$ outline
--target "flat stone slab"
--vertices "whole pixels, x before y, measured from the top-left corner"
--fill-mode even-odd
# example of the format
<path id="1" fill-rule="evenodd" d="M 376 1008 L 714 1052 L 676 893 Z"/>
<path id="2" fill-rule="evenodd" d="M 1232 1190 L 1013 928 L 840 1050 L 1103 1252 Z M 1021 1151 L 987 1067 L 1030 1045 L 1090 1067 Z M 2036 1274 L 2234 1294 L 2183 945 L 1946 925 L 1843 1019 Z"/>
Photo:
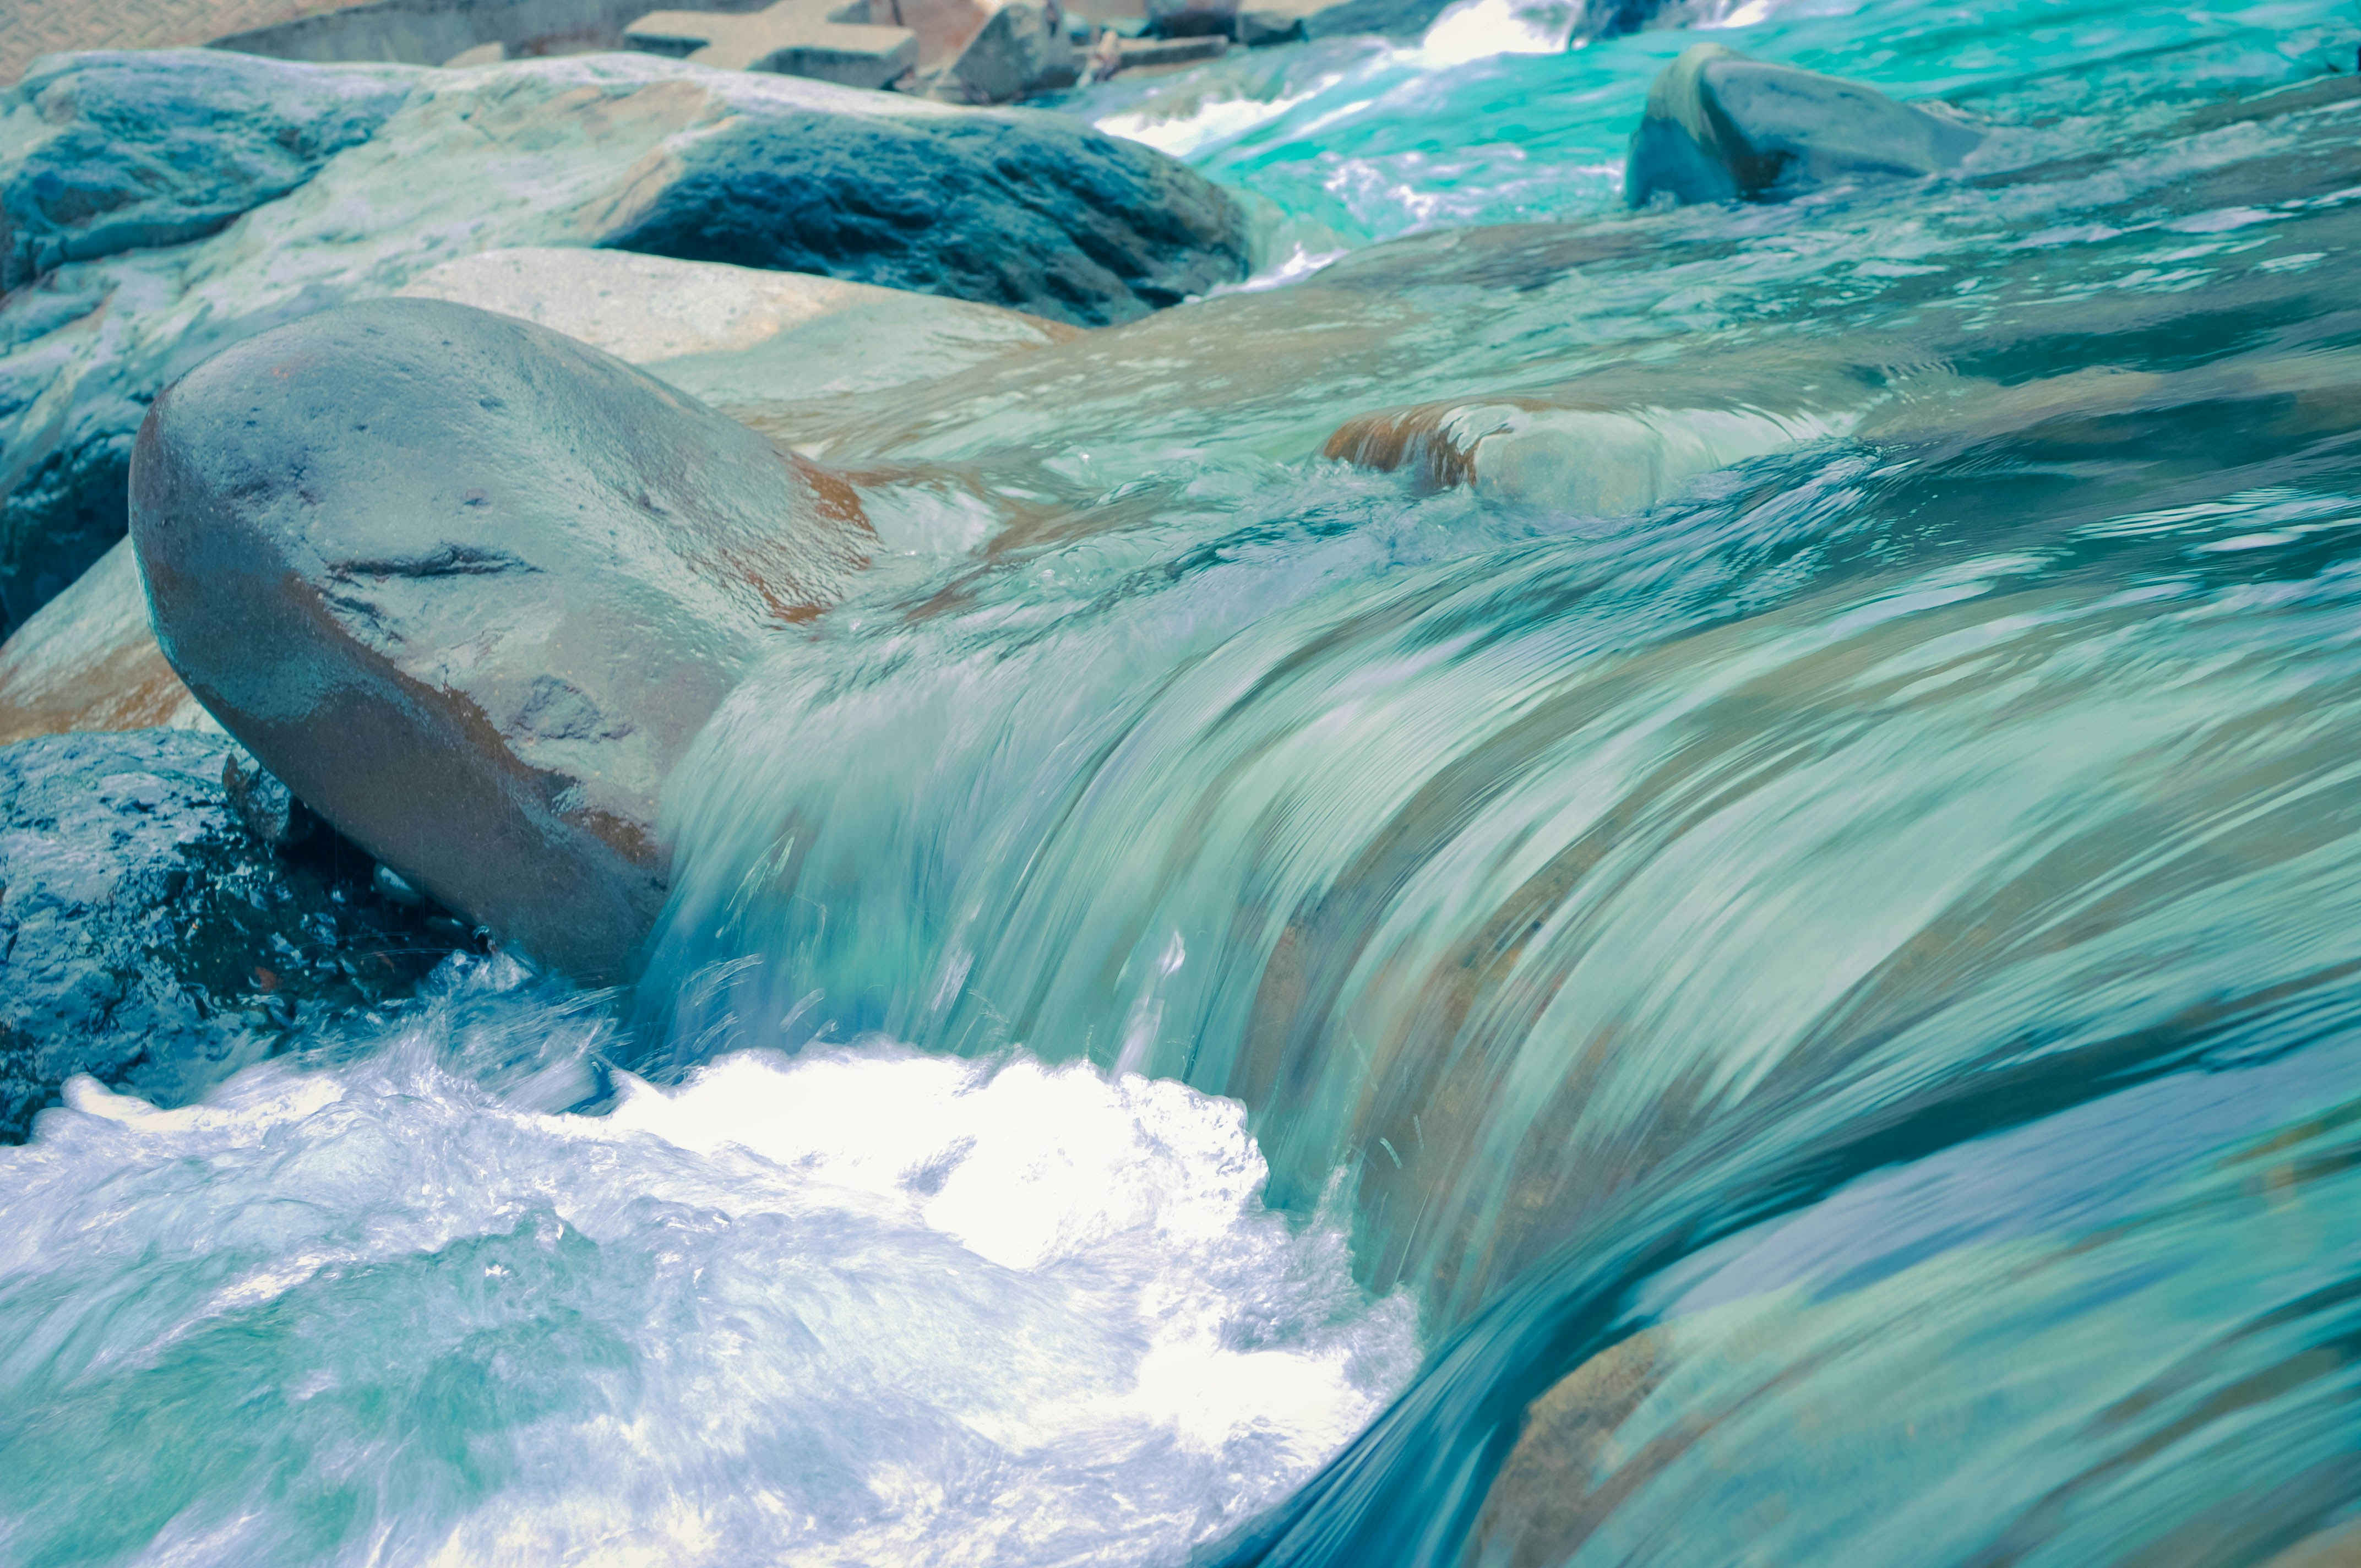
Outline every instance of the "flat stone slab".
<path id="1" fill-rule="evenodd" d="M 917 68 L 921 52 L 917 34 L 906 27 L 836 18 L 845 8 L 840 0 L 784 0 L 761 11 L 738 15 L 694 11 L 659 11 L 644 16 L 624 29 L 626 46 L 715 68 L 757 71 L 828 81 L 860 88 L 880 89 Z M 858 9 L 865 16 L 868 0 L 859 0 Z"/>

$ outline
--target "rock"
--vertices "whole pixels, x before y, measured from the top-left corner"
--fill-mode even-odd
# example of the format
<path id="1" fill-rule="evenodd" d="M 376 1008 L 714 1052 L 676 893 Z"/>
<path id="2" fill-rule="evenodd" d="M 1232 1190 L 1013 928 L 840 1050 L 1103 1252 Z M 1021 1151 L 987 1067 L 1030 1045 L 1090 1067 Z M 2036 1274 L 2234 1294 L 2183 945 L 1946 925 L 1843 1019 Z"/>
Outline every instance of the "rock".
<path id="1" fill-rule="evenodd" d="M 1701 44 L 1686 50 L 1652 83 L 1642 122 L 1631 139 L 1625 171 L 1625 198 L 1631 206 L 1643 206 L 1662 194 L 1679 203 L 1767 199 L 1836 181 L 1869 177 L 1923 177 L 1954 166 L 1982 141 L 1981 133 L 1959 122 L 1894 101 L 1863 85 L 1808 71 L 1752 60 L 1719 45 Z"/>
<path id="2" fill-rule="evenodd" d="M 994 0 L 867 0 L 867 20 L 873 24 L 908 27 L 917 37 L 920 48 L 919 68 L 922 72 L 935 72 L 955 60 L 994 13 Z"/>
<path id="3" fill-rule="evenodd" d="M 833 82 L 858 88 L 881 89 L 916 68 L 920 54 L 917 35 L 906 28 L 836 19 L 840 0 L 782 0 L 761 11 L 741 15 L 689 11 L 661 11 L 643 16 L 624 31 L 626 46 L 717 68 L 760 71 Z M 868 6 L 862 0 L 859 10 L 865 19 Z"/>
<path id="4" fill-rule="evenodd" d="M 269 62 L 227 53 L 193 51 L 176 70 L 159 73 L 141 55 L 99 54 L 46 60 L 7 93 L 0 124 L 0 290 L 15 290 L 67 263 L 181 243 L 216 232 L 243 214 L 302 185 L 334 155 L 369 137 L 408 98 L 412 84 L 402 73 L 349 68 L 293 72 Z"/>
<path id="5" fill-rule="evenodd" d="M 219 730 L 165 661 L 149 627 L 145 592 L 129 543 L 123 540 L 71 587 L 51 600 L 0 646 L 0 744 L 67 730 L 122 730 L 162 727 Z"/>
<path id="6" fill-rule="evenodd" d="M 1012 311 L 820 278 L 598 250 L 522 248 L 489 252 L 445 264 L 410 284 L 403 294 L 468 304 L 540 323 L 641 366 L 702 401 L 792 432 L 797 407 L 819 412 L 838 398 L 950 374 L 979 363 L 1072 339 L 1077 329 Z M 154 640 L 135 555 L 121 541 L 78 582 L 35 614 L 0 649 L 0 743 L 67 730 L 217 727 L 170 668 Z"/>
<path id="7" fill-rule="evenodd" d="M 609 356 L 530 323 L 442 302 L 396 299 L 332 310 L 249 340 L 213 358 L 160 397 L 140 435 L 133 473 L 132 529 L 165 656 L 211 712 L 297 795 L 406 882 L 541 961 L 590 983 L 621 980 L 666 893 L 667 864 L 653 828 L 670 767 L 772 634 L 819 612 L 865 564 L 868 529 L 851 493 L 830 477 Z"/>
<path id="8" fill-rule="evenodd" d="M 1461 485 L 1509 503 L 1586 516 L 1617 515 L 1640 510 L 1676 493 L 1689 479 L 1736 462 L 1849 429 L 1849 422 L 1801 412 L 1775 415 L 1755 409 L 1693 409 L 1584 407 L 1531 398 L 1494 402 L 1439 402 L 1356 416 L 1336 429 L 1322 455 L 1383 471 L 1407 470 L 1430 490 Z"/>
<path id="9" fill-rule="evenodd" d="M 975 104 L 1003 103 L 1073 86 L 1082 74 L 1082 58 L 1068 34 L 1063 12 L 1055 0 L 1004 0 L 948 68 L 929 84 L 933 95 L 953 102 Z"/>
<path id="10" fill-rule="evenodd" d="M 1119 41 L 1108 75 L 1124 71 L 1175 67 L 1221 57 L 1229 48 L 1229 38 L 1217 34 Z"/>
<path id="11" fill-rule="evenodd" d="M 274 850 L 288 850 L 310 839 L 320 826 L 315 816 L 280 781 L 242 751 L 233 750 L 225 763 L 221 780 L 225 795 L 238 819 L 255 839 Z M 392 898 L 395 903 L 413 907 L 423 901 L 403 883 L 405 896 Z M 374 882 L 382 893 L 386 868 L 379 866 Z"/>
<path id="12" fill-rule="evenodd" d="M 1049 115 L 1016 119 L 1023 111 L 970 111 L 942 122 L 878 123 L 857 140 L 842 137 L 822 115 L 746 118 L 691 145 L 681 156 L 682 172 L 648 200 L 636 220 L 604 241 L 616 247 L 687 259 L 808 272 L 995 304 L 1085 326 L 1129 320 L 1245 276 L 1245 219 L 1229 197 L 1173 161 Z"/>
<path id="13" fill-rule="evenodd" d="M 1001 308 L 818 277 L 609 251 L 522 247 L 484 253 L 440 266 L 403 289 L 407 296 L 447 300 L 534 322 L 633 363 L 710 405 L 727 409 L 872 390 L 946 375 L 978 363 L 1071 339 L 1076 329 Z"/>
<path id="14" fill-rule="evenodd" d="M 711 71 L 643 55 L 529 60 L 463 71 L 385 67 L 379 72 L 247 60 L 293 103 L 313 80 L 408 82 L 406 100 L 368 137 L 329 158 L 303 182 L 200 240 L 75 262 L 0 300 L 0 636 L 81 574 L 121 534 L 129 442 L 156 391 L 221 347 L 314 309 L 391 292 L 456 256 L 509 246 L 610 247 L 803 271 L 991 302 L 1080 325 L 1126 320 L 1246 274 L 1246 220 L 1220 189 L 1149 148 L 1100 135 L 1067 117 L 1016 110 L 972 110 L 772 74 Z M 202 50 L 52 60 L 38 80 L 69 97 L 83 68 L 131 72 L 119 92 L 199 98 L 220 55 Z M 28 112 L 30 85 L 0 102 Z"/>
<path id="15" fill-rule="evenodd" d="M 1204 37 L 1228 38 L 1233 33 L 1240 0 L 1146 0 L 1148 31 L 1156 38 L 1172 39 Z"/>
<path id="16" fill-rule="evenodd" d="M 366 858 L 324 836 L 289 856 L 277 853 L 242 828 L 220 782 L 236 748 L 225 736 L 154 730 L 43 737 L 0 749 L 0 1141 L 19 1141 L 66 1078 L 87 1071 L 110 1087 L 170 1104 L 189 1101 L 240 1067 L 282 1049 L 297 1028 L 403 998 L 452 946 L 428 938 L 421 921 L 368 893 Z"/>
<path id="17" fill-rule="evenodd" d="M 501 63 L 509 57 L 504 44 L 497 41 L 475 45 L 461 50 L 440 62 L 445 69 L 465 69 Z"/>

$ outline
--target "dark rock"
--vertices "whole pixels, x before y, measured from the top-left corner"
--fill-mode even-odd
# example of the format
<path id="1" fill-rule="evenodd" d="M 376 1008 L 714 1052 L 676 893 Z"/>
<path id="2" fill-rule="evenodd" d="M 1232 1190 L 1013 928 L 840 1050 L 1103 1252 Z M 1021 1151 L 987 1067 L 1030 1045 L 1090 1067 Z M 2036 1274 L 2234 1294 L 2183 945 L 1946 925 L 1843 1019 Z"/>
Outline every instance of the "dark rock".
<path id="1" fill-rule="evenodd" d="M 107 429 L 82 444 L 53 451 L 0 499 L 0 639 L 5 639 L 43 605 L 73 583 L 121 538 L 126 525 L 126 491 L 131 431 Z"/>
<path id="2" fill-rule="evenodd" d="M 561 971 L 593 981 L 621 977 L 665 894 L 667 865 L 653 834 L 658 797 L 671 765 L 774 630 L 818 614 L 864 562 L 870 533 L 851 493 L 830 477 L 617 359 L 533 324 L 442 302 L 405 299 L 343 307 L 258 336 L 211 359 L 159 397 L 134 454 L 132 528 L 164 654 L 206 707 L 307 804 L 413 886 Z"/>
<path id="3" fill-rule="evenodd" d="M 1246 275 L 1247 246 L 1244 214 L 1218 186 L 1155 150 L 1056 117 L 1022 111 L 980 111 L 897 121 L 813 114 L 752 119 L 693 144 L 682 154 L 685 169 L 609 247 L 680 258 L 810 272 L 1005 306 L 1082 326 L 1126 322 Z"/>
<path id="4" fill-rule="evenodd" d="M 298 1029 L 405 997 L 455 944 L 433 938 L 418 917 L 369 894 L 367 857 L 323 834 L 291 854 L 278 853 L 243 828 L 220 781 L 236 749 L 228 740 L 180 729 L 48 736 L 0 749 L 0 1141 L 19 1141 L 66 1078 L 87 1071 L 110 1087 L 168 1103 L 186 1102 L 240 1067 L 286 1047 Z"/>
<path id="5" fill-rule="evenodd" d="M 367 137 L 408 98 L 412 83 L 402 74 L 360 68 L 307 69 L 227 52 L 192 57 L 122 52 L 49 58 L 0 98 L 0 290 L 13 290 L 67 262 L 181 243 L 213 233 L 252 208 L 301 186 L 333 155 Z"/>
<path id="6" fill-rule="evenodd" d="M 1642 123 L 1631 138 L 1625 173 L 1625 200 L 1639 207 L 1664 194 L 1679 204 L 1773 198 L 1829 181 L 1867 177 L 1923 177 L 1955 165 L 1980 143 L 1981 133 L 1958 122 L 1893 100 L 1867 86 L 1817 73 L 1751 60 L 1719 45 L 1704 44 L 1687 49 L 1660 74 L 1651 88 Z"/>
<path id="7" fill-rule="evenodd" d="M 222 776 L 223 790 L 239 821 L 254 838 L 273 850 L 290 849 L 310 838 L 318 826 L 316 817 L 287 787 L 242 751 L 234 750 L 225 762 Z M 410 896 L 392 901 L 414 905 L 423 901 L 404 886 Z"/>

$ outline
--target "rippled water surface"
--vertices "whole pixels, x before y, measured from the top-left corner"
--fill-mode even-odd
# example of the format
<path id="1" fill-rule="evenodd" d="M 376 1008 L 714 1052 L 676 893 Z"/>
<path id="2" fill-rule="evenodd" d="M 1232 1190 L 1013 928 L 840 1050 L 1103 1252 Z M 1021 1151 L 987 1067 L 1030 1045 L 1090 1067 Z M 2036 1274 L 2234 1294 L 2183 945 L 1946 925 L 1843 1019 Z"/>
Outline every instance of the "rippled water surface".
<path id="1" fill-rule="evenodd" d="M 1569 18 L 1478 0 L 1414 44 L 1330 39 L 1089 89 L 1060 107 L 1180 153 L 1261 203 L 1257 286 L 907 390 L 732 411 L 855 475 L 882 542 L 867 588 L 791 641 L 719 718 L 674 790 L 677 896 L 636 996 L 566 1000 L 480 972 L 396 1032 L 241 1079 L 214 1106 L 164 1113 L 89 1093 L 7 1155 L 0 1300 L 33 1332 L 0 1352 L 0 1554 L 27 1563 L 334 1561 L 1412 1563 L 2329 1563 L 2361 1534 L 2361 116 L 2350 5 L 1751 4 L 1565 49 Z M 1623 211 L 1619 157 L 1651 76 L 1702 29 L 1734 47 L 1949 103 L 1990 134 L 1956 176 L 1731 210 Z M 1513 461 L 1453 458 L 1448 429 L 1506 431 Z"/>

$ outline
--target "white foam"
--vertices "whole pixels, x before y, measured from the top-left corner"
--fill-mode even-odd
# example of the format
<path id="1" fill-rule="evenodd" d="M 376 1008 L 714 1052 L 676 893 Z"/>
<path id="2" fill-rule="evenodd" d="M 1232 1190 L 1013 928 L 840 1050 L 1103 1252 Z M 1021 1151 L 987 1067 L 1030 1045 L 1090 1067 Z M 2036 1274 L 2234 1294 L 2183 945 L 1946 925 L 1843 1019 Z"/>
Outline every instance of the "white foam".
<path id="1" fill-rule="evenodd" d="M 608 1116 L 522 1111 L 438 1067 L 431 1024 L 356 1066 L 302 1074 L 269 1063 L 202 1108 L 165 1112 L 82 1082 L 27 1148 L 0 1152 L 0 1299 L 20 1348 L 0 1355 L 0 1398 L 40 1427 L 52 1465 L 18 1486 L 0 1558 L 32 1552 L 79 1516 L 148 1507 L 158 1527 L 133 1561 L 224 1564 L 277 1560 L 296 1536 L 316 1562 L 893 1564 L 1166 1563 L 1301 1482 L 1408 1378 L 1417 1350 L 1409 1304 L 1359 1293 L 1336 1226 L 1294 1227 L 1261 1202 L 1265 1167 L 1237 1105 L 1170 1083 L 1015 1059 L 992 1066 L 880 1046 L 790 1059 L 764 1052 L 725 1058 L 673 1090 L 626 1078 Z M 174 1453 L 127 1456 L 173 1496 L 127 1503 L 94 1456 L 118 1452 L 124 1418 L 163 1402 L 176 1414 L 147 1439 Z"/>

